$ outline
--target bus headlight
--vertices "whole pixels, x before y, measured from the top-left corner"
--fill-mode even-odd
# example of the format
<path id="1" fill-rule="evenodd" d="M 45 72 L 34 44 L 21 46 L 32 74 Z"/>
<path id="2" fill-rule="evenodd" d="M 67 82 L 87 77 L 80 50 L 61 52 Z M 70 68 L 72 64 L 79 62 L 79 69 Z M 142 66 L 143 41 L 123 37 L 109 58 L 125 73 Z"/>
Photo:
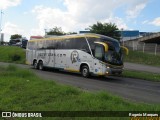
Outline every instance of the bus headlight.
<path id="1" fill-rule="evenodd" d="M 106 74 L 109 75 L 110 73 L 110 67 L 108 65 L 106 68 Z"/>

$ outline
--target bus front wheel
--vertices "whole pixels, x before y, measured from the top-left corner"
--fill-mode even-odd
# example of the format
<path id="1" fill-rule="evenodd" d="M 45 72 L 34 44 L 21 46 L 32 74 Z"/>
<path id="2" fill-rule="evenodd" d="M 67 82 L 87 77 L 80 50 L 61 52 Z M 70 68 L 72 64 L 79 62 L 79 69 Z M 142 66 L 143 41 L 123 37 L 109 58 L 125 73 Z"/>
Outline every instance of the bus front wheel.
<path id="1" fill-rule="evenodd" d="M 88 78 L 89 76 L 89 70 L 88 66 L 84 65 L 85 66 L 82 66 L 81 72 L 82 76 Z"/>

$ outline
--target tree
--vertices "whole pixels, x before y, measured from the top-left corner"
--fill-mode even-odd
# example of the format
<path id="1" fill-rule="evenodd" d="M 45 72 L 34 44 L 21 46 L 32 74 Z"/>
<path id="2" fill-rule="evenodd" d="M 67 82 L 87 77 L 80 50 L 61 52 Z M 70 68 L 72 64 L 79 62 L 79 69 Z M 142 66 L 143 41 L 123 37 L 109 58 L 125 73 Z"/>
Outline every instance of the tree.
<path id="1" fill-rule="evenodd" d="M 47 35 L 64 35 L 67 34 L 63 32 L 60 26 L 59 28 L 57 27 L 52 28 L 48 33 L 47 31 Z"/>
<path id="2" fill-rule="evenodd" d="M 22 35 L 16 34 L 12 35 L 11 35 L 10 39 L 12 40 L 13 39 L 22 38 Z"/>
<path id="3" fill-rule="evenodd" d="M 92 32 L 98 34 L 104 35 L 115 38 L 116 39 L 120 39 L 120 35 L 118 31 L 116 30 L 118 30 L 117 26 L 113 23 L 105 23 L 97 22 L 97 23 L 92 25 L 91 27 L 90 25 L 88 29 Z"/>
<path id="4" fill-rule="evenodd" d="M 77 34 L 77 32 L 67 32 L 69 33 L 65 33 L 68 35 Z"/>

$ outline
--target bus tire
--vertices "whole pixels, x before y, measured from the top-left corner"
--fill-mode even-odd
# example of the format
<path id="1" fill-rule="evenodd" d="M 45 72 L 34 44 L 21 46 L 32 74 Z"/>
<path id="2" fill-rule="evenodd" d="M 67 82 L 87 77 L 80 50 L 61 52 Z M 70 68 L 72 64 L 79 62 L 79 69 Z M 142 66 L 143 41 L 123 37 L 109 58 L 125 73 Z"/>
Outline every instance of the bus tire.
<path id="1" fill-rule="evenodd" d="M 36 59 L 33 63 L 33 66 L 35 70 L 36 68 L 37 70 L 38 66 Z"/>
<path id="2" fill-rule="evenodd" d="M 86 78 L 88 78 L 90 74 L 89 73 L 89 67 L 87 65 L 83 65 L 85 66 L 82 66 L 81 71 L 82 76 Z"/>
<path id="3" fill-rule="evenodd" d="M 39 61 L 38 65 L 38 69 L 41 70 L 45 69 L 44 68 L 43 65 L 43 61 Z"/>

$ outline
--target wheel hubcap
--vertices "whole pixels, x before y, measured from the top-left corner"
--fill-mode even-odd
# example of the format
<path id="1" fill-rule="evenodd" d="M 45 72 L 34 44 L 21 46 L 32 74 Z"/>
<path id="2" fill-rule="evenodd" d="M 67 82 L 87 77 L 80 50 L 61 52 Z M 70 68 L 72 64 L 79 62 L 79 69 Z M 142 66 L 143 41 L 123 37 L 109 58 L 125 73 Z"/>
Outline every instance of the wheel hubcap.
<path id="1" fill-rule="evenodd" d="M 40 64 L 39 69 L 42 70 L 42 64 Z"/>
<path id="2" fill-rule="evenodd" d="M 83 70 L 83 75 L 86 76 L 88 72 L 88 71 L 85 67 Z"/>
<path id="3" fill-rule="evenodd" d="M 34 63 L 34 68 L 37 68 L 37 63 Z"/>

